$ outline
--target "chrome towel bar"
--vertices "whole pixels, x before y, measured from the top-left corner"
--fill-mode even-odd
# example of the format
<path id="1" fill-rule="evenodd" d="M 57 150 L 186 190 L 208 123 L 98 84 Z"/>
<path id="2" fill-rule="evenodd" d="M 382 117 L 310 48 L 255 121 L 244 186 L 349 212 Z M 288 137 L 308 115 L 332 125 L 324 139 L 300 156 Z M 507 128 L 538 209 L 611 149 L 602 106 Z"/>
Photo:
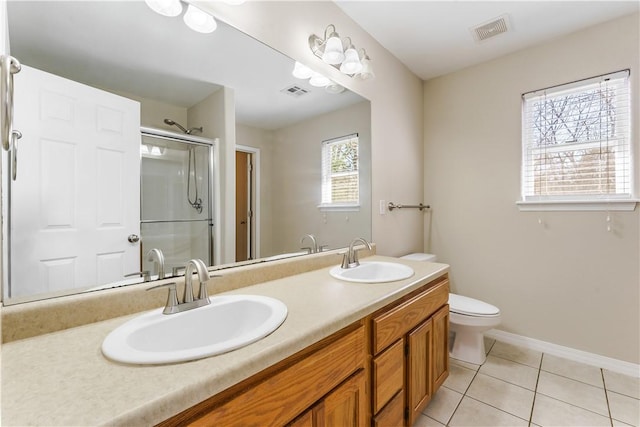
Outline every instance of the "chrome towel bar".
<path id="1" fill-rule="evenodd" d="M 22 135 L 19 131 L 13 129 L 13 96 L 14 92 L 13 75 L 21 70 L 20 62 L 15 58 L 9 55 L 4 55 L 0 57 L 0 110 L 1 131 L 0 138 L 3 149 L 7 151 L 11 151 L 11 167 L 13 180 L 15 180 L 17 175 L 17 139 L 21 139 Z"/>
<path id="2" fill-rule="evenodd" d="M 396 204 L 392 202 L 388 202 L 388 207 L 389 211 L 393 211 L 394 209 L 413 208 L 418 209 L 421 211 L 425 210 L 430 209 L 430 205 L 425 205 L 421 203 L 417 205 L 410 205 Z"/>

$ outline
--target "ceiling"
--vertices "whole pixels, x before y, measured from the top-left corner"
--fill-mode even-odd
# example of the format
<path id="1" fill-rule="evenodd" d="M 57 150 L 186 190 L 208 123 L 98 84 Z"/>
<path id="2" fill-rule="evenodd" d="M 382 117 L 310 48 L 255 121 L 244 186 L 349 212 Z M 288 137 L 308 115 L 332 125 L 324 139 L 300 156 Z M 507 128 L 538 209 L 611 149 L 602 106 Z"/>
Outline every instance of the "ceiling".
<path id="1" fill-rule="evenodd" d="M 420 78 L 426 80 L 502 56 L 530 46 L 545 42 L 596 24 L 639 11 L 640 1 L 634 1 L 354 1 L 336 0 L 337 5 L 349 16 Z M 506 32 L 477 43 L 470 29 L 506 14 L 510 29 Z"/>
<path id="2" fill-rule="evenodd" d="M 170 18 L 155 13 L 142 1 L 35 1 L 9 0 L 7 4 L 9 35 L 11 53 L 24 64 L 93 86 L 122 93 L 135 95 L 186 108 L 193 106 L 224 86 L 234 89 L 237 122 L 263 129 L 278 129 L 311 117 L 360 102 L 364 99 L 349 91 L 332 95 L 322 88 L 316 88 L 292 76 L 294 60 L 220 21 L 217 30 L 209 34 L 196 33 L 187 27 L 180 17 Z M 295 84 L 309 91 L 304 96 L 294 97 L 281 91 Z"/>

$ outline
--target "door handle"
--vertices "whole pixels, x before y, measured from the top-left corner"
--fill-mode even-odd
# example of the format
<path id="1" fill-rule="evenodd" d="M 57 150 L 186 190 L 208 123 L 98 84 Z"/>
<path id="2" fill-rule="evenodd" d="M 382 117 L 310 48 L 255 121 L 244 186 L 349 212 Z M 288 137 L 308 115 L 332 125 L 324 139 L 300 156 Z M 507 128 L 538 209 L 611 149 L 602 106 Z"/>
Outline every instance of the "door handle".
<path id="1" fill-rule="evenodd" d="M 132 234 L 128 236 L 127 239 L 130 243 L 136 243 L 140 240 L 139 236 L 135 234 Z"/>

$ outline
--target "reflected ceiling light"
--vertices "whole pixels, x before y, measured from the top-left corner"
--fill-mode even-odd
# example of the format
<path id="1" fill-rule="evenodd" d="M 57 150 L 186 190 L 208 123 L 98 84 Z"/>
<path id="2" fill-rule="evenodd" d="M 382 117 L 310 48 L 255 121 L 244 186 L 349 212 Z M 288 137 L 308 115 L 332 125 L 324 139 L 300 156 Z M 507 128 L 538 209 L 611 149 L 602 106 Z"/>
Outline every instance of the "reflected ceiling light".
<path id="1" fill-rule="evenodd" d="M 190 4 L 188 7 L 186 12 L 183 17 L 185 24 L 195 31 L 202 33 L 209 33 L 213 32 L 217 28 L 217 24 L 213 16 Z"/>
<path id="2" fill-rule="evenodd" d="M 295 64 L 294 69 L 292 73 L 293 76 L 299 79 L 307 79 L 311 77 L 312 77 L 313 73 L 314 73 L 310 68 L 305 65 L 301 63 L 296 61 Z"/>
<path id="3" fill-rule="evenodd" d="M 310 35 L 308 40 L 310 48 L 314 55 L 338 69 L 343 73 L 352 77 L 357 76 L 364 80 L 373 78 L 374 76 L 370 58 L 366 54 L 363 48 L 361 49 L 362 55 L 352 43 L 349 37 L 345 38 L 347 49 L 342 48 L 345 44 L 336 31 L 335 25 L 331 24 L 324 31 L 324 39 L 314 34 Z M 363 70 L 367 72 L 362 74 Z"/>
<path id="4" fill-rule="evenodd" d="M 202 33 L 210 33 L 216 30 L 217 26 L 217 22 L 212 15 L 193 5 L 186 2 L 187 6 L 187 10 L 183 17 L 185 24 L 195 31 Z M 182 0 L 145 0 L 146 4 L 154 11 L 165 16 L 175 17 L 180 15 L 183 10 Z M 241 4 L 245 0 L 227 0 L 227 4 Z"/>
<path id="5" fill-rule="evenodd" d="M 165 16 L 174 17 L 180 15 L 182 12 L 182 5 L 180 0 L 145 0 L 145 2 L 151 9 L 160 14 Z"/>
<path id="6" fill-rule="evenodd" d="M 331 82 L 331 80 L 319 73 L 316 72 L 315 71 L 309 80 L 309 84 L 310 84 L 315 87 L 324 87 L 328 86 Z"/>

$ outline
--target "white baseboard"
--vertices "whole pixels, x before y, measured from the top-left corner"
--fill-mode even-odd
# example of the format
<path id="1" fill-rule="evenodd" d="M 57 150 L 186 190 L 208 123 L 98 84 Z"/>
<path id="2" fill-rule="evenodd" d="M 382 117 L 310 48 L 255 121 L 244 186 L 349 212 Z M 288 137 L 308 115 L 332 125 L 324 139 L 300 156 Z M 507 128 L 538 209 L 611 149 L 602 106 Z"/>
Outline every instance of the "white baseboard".
<path id="1" fill-rule="evenodd" d="M 620 360 L 559 345 L 527 337 L 499 330 L 493 329 L 484 333 L 485 336 L 503 342 L 534 350 L 586 364 L 611 371 L 634 377 L 640 377 L 640 365 Z"/>

